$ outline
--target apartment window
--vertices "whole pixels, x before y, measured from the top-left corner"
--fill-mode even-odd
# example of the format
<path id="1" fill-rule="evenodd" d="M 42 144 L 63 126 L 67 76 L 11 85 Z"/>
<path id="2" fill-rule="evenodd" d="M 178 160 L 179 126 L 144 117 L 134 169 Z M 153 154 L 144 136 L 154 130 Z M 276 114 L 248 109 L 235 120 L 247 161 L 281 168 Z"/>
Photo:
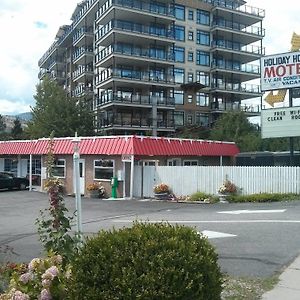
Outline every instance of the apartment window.
<path id="1" fill-rule="evenodd" d="M 193 73 L 188 73 L 188 81 L 189 83 L 193 82 Z"/>
<path id="2" fill-rule="evenodd" d="M 197 30 L 196 37 L 196 43 L 199 44 L 209 46 L 210 44 L 210 33 L 205 31 Z"/>
<path id="3" fill-rule="evenodd" d="M 175 61 L 176 62 L 180 62 L 184 63 L 185 59 L 185 48 L 181 47 L 174 47 Z"/>
<path id="4" fill-rule="evenodd" d="M 174 120 L 175 126 L 183 126 L 184 124 L 184 112 L 175 111 L 174 114 Z"/>
<path id="5" fill-rule="evenodd" d="M 185 27 L 183 26 L 178 26 L 177 24 L 174 28 L 175 32 L 175 39 L 179 41 L 184 41 L 185 39 Z"/>
<path id="6" fill-rule="evenodd" d="M 184 160 L 183 162 L 183 166 L 198 166 L 198 161 L 196 160 Z"/>
<path id="7" fill-rule="evenodd" d="M 199 106 L 209 106 L 209 95 L 204 93 L 197 92 L 196 95 L 196 105 Z"/>
<path id="8" fill-rule="evenodd" d="M 182 91 L 174 91 L 174 100 L 176 105 L 183 105 L 184 103 L 184 92 Z"/>
<path id="9" fill-rule="evenodd" d="M 193 31 L 189 31 L 188 34 L 188 40 L 193 41 L 194 39 L 194 32 Z"/>
<path id="10" fill-rule="evenodd" d="M 201 10 L 197 9 L 197 21 L 196 19 L 197 24 L 205 25 L 209 25 L 210 23 L 210 15 L 208 11 Z"/>
<path id="11" fill-rule="evenodd" d="M 210 56 L 209 52 L 198 50 L 197 49 L 196 60 L 197 65 L 201 65 L 208 66 L 210 65 Z"/>
<path id="12" fill-rule="evenodd" d="M 192 10 L 188 10 L 188 20 L 194 20 L 194 11 Z"/>
<path id="13" fill-rule="evenodd" d="M 184 69 L 174 68 L 175 83 L 184 83 Z"/>
<path id="14" fill-rule="evenodd" d="M 204 127 L 209 127 L 209 118 L 208 114 L 198 113 L 196 113 L 196 117 L 195 122 L 196 124 Z"/>
<path id="15" fill-rule="evenodd" d="M 200 83 L 206 86 L 209 86 L 210 85 L 210 81 L 209 74 L 202 71 L 196 71 L 196 82 Z"/>
<path id="16" fill-rule="evenodd" d="M 193 101 L 193 95 L 190 95 L 189 93 L 188 98 L 188 103 L 192 103 Z"/>
<path id="17" fill-rule="evenodd" d="M 188 115 L 187 118 L 187 123 L 188 125 L 192 125 L 193 123 L 193 119 L 192 115 Z"/>
<path id="18" fill-rule="evenodd" d="M 194 53 L 192 52 L 188 52 L 188 61 L 193 62 L 194 60 Z"/>
<path id="19" fill-rule="evenodd" d="M 95 160 L 94 163 L 94 179 L 101 180 L 109 180 L 113 177 L 114 173 L 114 160 L 106 160 L 102 159 L 104 160 Z"/>
<path id="20" fill-rule="evenodd" d="M 65 173 L 66 163 L 65 159 L 57 159 L 56 161 L 55 159 L 54 165 L 52 169 L 52 173 L 54 177 L 65 178 Z"/>
<path id="21" fill-rule="evenodd" d="M 181 5 L 175 5 L 175 18 L 179 20 L 185 20 L 185 7 Z"/>

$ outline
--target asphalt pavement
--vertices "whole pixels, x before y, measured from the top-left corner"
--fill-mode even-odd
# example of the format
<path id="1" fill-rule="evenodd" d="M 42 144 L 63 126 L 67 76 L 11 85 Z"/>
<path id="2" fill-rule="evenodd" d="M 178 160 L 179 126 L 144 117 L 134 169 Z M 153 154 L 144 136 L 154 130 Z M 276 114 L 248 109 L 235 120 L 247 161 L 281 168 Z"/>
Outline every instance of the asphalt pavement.
<path id="1" fill-rule="evenodd" d="M 285 297 L 287 299 L 300 299 L 296 293 L 300 291 L 296 284 L 300 281 L 300 260 L 298 256 L 300 252 L 300 241 L 298 234 L 300 227 L 300 201 L 272 203 L 250 204 L 192 204 L 145 200 L 105 200 L 82 198 L 82 208 L 83 230 L 85 235 L 93 234 L 103 229 L 117 228 L 131 225 L 134 220 L 153 222 L 167 221 L 172 224 L 176 223 L 193 227 L 207 236 L 216 249 L 219 256 L 219 263 L 223 272 L 236 276 L 259 277 L 263 278 L 282 273 L 279 283 L 274 290 L 265 294 L 263 300 L 283 299 L 282 294 L 292 293 L 297 298 Z M 47 195 L 39 192 L 19 191 L 0 192 L 0 261 L 29 261 L 33 258 L 43 255 L 42 246 L 38 240 L 37 229 L 35 222 L 40 210 L 48 207 Z M 70 212 L 75 211 L 75 199 L 71 197 L 65 197 L 66 204 Z M 76 230 L 76 223 L 72 229 Z M 279 298 L 275 298 L 277 294 Z"/>

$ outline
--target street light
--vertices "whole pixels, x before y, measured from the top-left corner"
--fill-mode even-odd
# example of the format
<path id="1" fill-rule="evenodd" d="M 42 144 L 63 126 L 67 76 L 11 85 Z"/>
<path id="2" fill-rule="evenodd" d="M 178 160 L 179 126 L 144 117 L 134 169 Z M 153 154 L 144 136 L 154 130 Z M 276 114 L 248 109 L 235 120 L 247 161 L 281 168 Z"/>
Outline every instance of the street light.
<path id="1" fill-rule="evenodd" d="M 80 160 L 79 147 L 80 139 L 77 135 L 77 132 L 75 132 L 75 136 L 73 140 L 72 141 L 74 146 L 73 149 L 74 150 L 73 157 L 73 174 L 75 189 L 75 195 L 76 207 L 77 215 L 76 213 L 77 219 L 77 232 L 81 239 L 82 229 L 82 219 L 81 210 L 82 212 L 81 204 L 81 200 L 80 181 L 80 177 L 79 158 Z"/>

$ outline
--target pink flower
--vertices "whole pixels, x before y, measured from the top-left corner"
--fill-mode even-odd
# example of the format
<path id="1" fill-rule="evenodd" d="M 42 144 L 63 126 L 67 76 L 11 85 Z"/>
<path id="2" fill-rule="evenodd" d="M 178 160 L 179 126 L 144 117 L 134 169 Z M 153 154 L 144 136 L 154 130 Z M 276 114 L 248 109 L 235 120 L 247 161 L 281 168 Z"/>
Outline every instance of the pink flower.
<path id="1" fill-rule="evenodd" d="M 23 292 L 16 290 L 18 291 L 15 291 L 12 297 L 12 300 L 29 300 L 29 296 L 27 294 L 21 293 Z"/>
<path id="2" fill-rule="evenodd" d="M 43 279 L 42 282 L 42 286 L 45 288 L 49 288 L 51 286 L 51 282 L 53 282 L 49 279 Z"/>
<path id="3" fill-rule="evenodd" d="M 41 292 L 39 299 L 40 300 L 51 300 L 52 298 L 51 294 L 50 294 L 49 290 L 45 289 L 44 288 Z"/>
<path id="4" fill-rule="evenodd" d="M 24 273 L 26 274 L 22 274 L 19 279 L 23 284 L 24 284 L 28 283 L 31 279 L 32 278 L 32 274 L 30 273 Z"/>
<path id="5" fill-rule="evenodd" d="M 51 274 L 55 277 L 58 275 L 59 271 L 57 267 L 55 266 L 53 266 L 49 268 L 44 272 L 46 273 L 50 273 Z"/>

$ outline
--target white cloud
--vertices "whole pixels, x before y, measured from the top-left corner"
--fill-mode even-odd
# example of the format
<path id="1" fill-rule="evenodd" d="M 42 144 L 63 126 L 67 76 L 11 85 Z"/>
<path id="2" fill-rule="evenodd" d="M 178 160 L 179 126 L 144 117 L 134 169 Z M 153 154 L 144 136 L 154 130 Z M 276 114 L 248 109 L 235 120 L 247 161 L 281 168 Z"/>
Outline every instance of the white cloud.
<path id="1" fill-rule="evenodd" d="M 29 103 L 16 100 L 14 101 L 15 100 L 0 99 L 1 114 L 5 114 L 9 115 L 21 113 L 30 111 L 30 105 Z"/>

